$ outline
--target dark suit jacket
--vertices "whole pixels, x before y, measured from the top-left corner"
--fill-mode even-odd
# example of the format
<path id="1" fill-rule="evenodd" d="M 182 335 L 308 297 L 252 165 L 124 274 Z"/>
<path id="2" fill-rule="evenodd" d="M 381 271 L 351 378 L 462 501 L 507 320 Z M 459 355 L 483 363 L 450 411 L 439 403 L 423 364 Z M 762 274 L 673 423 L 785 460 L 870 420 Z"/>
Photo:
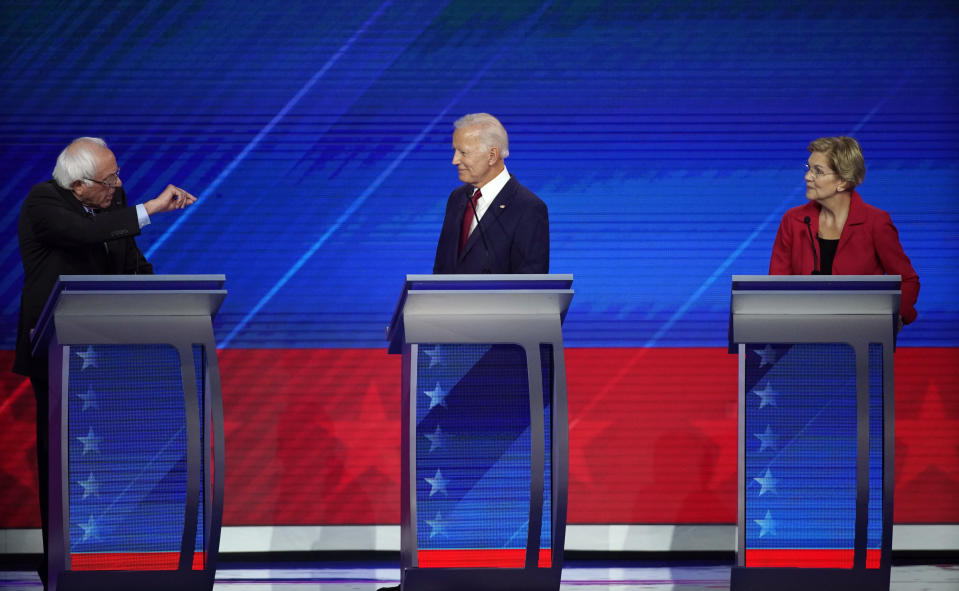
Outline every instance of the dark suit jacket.
<path id="1" fill-rule="evenodd" d="M 904 323 L 911 323 L 918 316 L 915 307 L 919 291 L 919 278 L 901 245 L 897 230 L 887 212 L 865 203 L 857 192 L 852 191 L 849 213 L 838 244 L 832 268 L 833 275 L 877 275 L 886 274 L 902 276 L 900 313 Z M 817 260 L 821 261 L 818 241 L 811 238 L 804 219 L 809 216 L 813 238 L 818 232 L 820 204 L 810 201 L 805 204 L 788 210 L 783 217 L 774 243 L 769 269 L 771 275 L 808 275 L 814 270 Z"/>
<path id="2" fill-rule="evenodd" d="M 458 252 L 462 221 L 473 191 L 473 185 L 466 184 L 453 191 L 448 200 L 445 217 L 437 245 L 433 273 L 438 274 L 478 274 L 485 273 L 508 274 L 544 274 L 549 272 L 549 226 L 546 204 L 512 176 L 493 201 L 470 236 L 462 253 Z"/>
<path id="3" fill-rule="evenodd" d="M 14 372 L 30 376 L 31 364 L 29 333 L 34 326 L 59 275 L 81 274 L 150 274 L 154 271 L 137 246 L 133 237 L 140 233 L 135 207 L 126 207 L 126 196 L 122 186 L 116 189 L 111 206 L 92 216 L 86 212 L 71 191 L 63 189 L 51 180 L 34 186 L 23 203 L 18 223 L 19 246 L 25 275 L 21 301 Z"/>

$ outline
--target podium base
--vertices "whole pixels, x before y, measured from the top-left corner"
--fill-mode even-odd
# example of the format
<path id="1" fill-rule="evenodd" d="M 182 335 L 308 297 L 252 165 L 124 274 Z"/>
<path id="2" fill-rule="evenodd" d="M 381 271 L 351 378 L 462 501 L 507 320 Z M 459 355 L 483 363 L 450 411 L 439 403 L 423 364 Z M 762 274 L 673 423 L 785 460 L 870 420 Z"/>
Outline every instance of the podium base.
<path id="1" fill-rule="evenodd" d="M 808 591 L 812 589 L 819 591 L 888 591 L 890 587 L 890 569 L 857 570 L 847 569 L 822 568 L 748 567 L 733 566 L 731 574 L 730 591 L 767 591 L 773 589 L 777 591 Z"/>
<path id="2" fill-rule="evenodd" d="M 60 591 L 168 591 L 172 590 L 183 591 L 209 591 L 213 590 L 215 573 L 211 570 L 202 571 L 65 571 L 60 573 L 55 584 L 50 586 L 51 590 Z"/>
<path id="3" fill-rule="evenodd" d="M 409 567 L 402 570 L 402 591 L 447 591 L 454 589 L 461 591 L 488 591 L 492 589 L 499 591 L 556 591 L 560 588 L 561 570 L 555 569 L 459 568 L 421 568 Z"/>

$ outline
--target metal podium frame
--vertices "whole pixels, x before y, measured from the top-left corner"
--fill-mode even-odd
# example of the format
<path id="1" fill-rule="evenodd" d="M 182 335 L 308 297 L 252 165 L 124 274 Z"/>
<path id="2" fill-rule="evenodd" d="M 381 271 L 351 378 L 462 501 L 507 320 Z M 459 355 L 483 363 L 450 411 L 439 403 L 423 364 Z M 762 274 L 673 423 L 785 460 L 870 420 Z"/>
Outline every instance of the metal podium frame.
<path id="1" fill-rule="evenodd" d="M 408 275 L 387 332 L 390 353 L 402 353 L 401 574 L 403 591 L 518 589 L 533 591 L 557 590 L 560 584 L 565 536 L 568 483 L 568 415 L 561 325 L 573 295 L 572 275 Z M 416 362 L 420 343 L 452 343 L 517 344 L 525 350 L 529 383 L 531 451 L 530 508 L 524 568 L 463 568 L 418 566 L 416 486 Z M 549 568 L 538 567 L 544 488 L 544 412 L 540 344 L 553 345 L 553 383 L 551 454 L 552 562 Z"/>
<path id="2" fill-rule="evenodd" d="M 731 574 L 731 590 L 774 589 L 785 591 L 815 589 L 822 591 L 841 590 L 889 590 L 893 517 L 894 417 L 894 385 L 893 356 L 900 301 L 901 276 L 761 276 L 733 275 L 732 280 L 729 333 L 729 350 L 739 354 L 738 421 L 738 480 L 737 560 Z M 856 487 L 853 568 L 749 567 L 745 565 L 746 536 L 745 411 L 745 360 L 747 343 L 842 343 L 851 346 L 855 353 L 856 377 Z M 879 568 L 866 569 L 869 487 L 869 343 L 882 344 L 883 431 L 882 528 Z"/>
<path id="3" fill-rule="evenodd" d="M 35 355 L 49 354 L 50 418 L 48 579 L 50 590 L 114 590 L 165 591 L 170 589 L 205 590 L 213 588 L 222 519 L 224 484 L 224 440 L 222 400 L 212 321 L 226 295 L 224 275 L 152 275 L 60 276 L 31 338 Z M 70 347 L 76 344 L 171 344 L 179 354 L 186 414 L 184 418 L 187 435 L 187 485 L 183 535 L 177 569 L 124 571 L 102 570 L 71 571 L 68 463 L 68 394 Z M 194 373 L 193 345 L 202 345 L 206 350 L 204 418 L 202 445 L 196 381 Z M 206 478 L 204 489 L 204 569 L 193 569 L 201 479 Z"/>

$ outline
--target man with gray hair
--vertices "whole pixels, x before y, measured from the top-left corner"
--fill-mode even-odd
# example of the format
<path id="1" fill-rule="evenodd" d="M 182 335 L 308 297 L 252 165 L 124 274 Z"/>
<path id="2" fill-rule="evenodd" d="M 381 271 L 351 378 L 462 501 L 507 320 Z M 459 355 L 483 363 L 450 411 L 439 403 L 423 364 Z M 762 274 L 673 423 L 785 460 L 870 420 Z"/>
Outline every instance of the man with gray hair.
<path id="1" fill-rule="evenodd" d="M 433 273 L 440 274 L 516 273 L 545 274 L 549 269 L 549 229 L 547 208 L 544 202 L 510 175 L 503 160 L 509 155 L 507 132 L 499 120 L 487 113 L 466 114 L 454 123 L 452 164 L 457 167 L 459 178 L 465 184 L 452 192 L 448 200 L 445 217 L 438 241 Z"/>
<path id="2" fill-rule="evenodd" d="M 128 207 L 116 160 L 103 139 L 84 137 L 75 140 L 59 154 L 51 180 L 34 186 L 23 203 L 18 223 L 18 239 L 24 274 L 14 367 L 13 372 L 30 377 L 37 401 L 37 443 L 42 532 L 44 553 L 39 575 L 46 586 L 48 476 L 47 472 L 48 440 L 48 361 L 44 355 L 31 355 L 30 335 L 59 275 L 152 274 L 153 269 L 133 240 L 154 214 L 185 208 L 194 203 L 196 197 L 170 184 L 155 198 L 133 207 Z"/>

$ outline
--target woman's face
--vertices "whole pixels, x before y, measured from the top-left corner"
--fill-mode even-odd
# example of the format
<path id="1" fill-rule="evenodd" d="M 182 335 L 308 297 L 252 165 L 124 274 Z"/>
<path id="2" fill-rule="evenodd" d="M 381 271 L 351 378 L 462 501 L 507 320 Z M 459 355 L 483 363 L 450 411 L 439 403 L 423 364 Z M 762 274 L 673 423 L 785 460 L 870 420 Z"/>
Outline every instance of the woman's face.
<path id="1" fill-rule="evenodd" d="M 833 196 L 842 191 L 845 184 L 835 171 L 831 168 L 826 154 L 822 152 L 812 152 L 808 159 L 808 169 L 804 177 L 806 185 L 806 197 L 810 200 L 822 200 Z"/>

